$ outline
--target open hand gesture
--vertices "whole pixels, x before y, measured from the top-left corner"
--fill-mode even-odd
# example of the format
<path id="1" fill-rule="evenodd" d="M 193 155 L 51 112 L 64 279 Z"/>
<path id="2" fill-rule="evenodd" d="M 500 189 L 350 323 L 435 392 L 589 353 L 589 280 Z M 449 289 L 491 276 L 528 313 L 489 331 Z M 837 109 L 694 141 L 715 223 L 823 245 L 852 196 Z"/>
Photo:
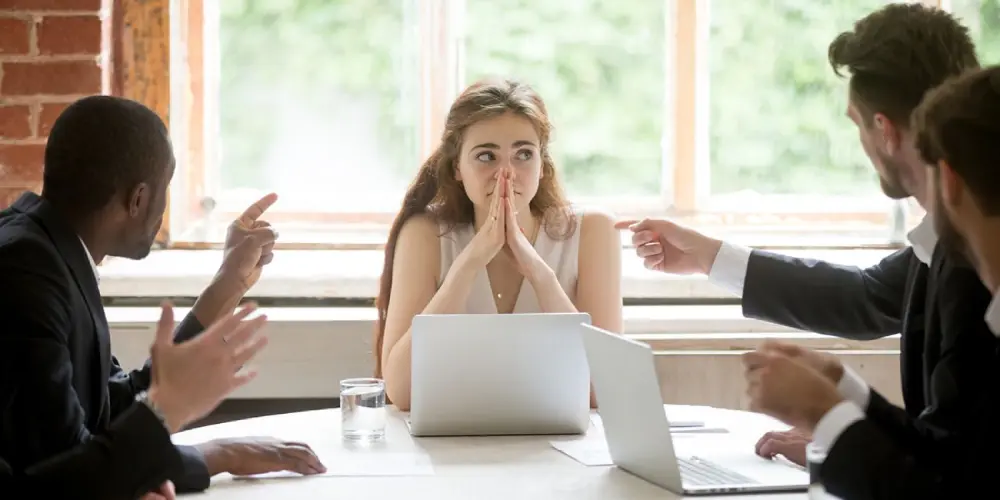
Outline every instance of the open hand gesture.
<path id="1" fill-rule="evenodd" d="M 251 371 L 241 373 L 241 367 L 255 357 L 267 344 L 267 338 L 256 334 L 266 322 L 266 317 L 261 315 L 251 319 L 246 319 L 257 307 L 246 305 L 207 328 L 201 335 L 183 343 L 174 343 L 174 320 L 172 307 L 165 302 L 151 349 L 152 367 L 152 381 L 149 394 L 163 413 L 172 432 L 209 413 L 231 392 L 252 380 L 256 373 Z"/>

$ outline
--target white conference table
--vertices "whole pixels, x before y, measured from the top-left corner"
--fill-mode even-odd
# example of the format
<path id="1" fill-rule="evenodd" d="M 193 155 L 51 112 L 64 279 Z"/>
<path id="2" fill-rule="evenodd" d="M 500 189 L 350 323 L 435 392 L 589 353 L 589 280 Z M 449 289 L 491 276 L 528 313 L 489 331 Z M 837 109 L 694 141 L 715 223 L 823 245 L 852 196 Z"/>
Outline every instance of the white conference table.
<path id="1" fill-rule="evenodd" d="M 424 475 L 328 475 L 305 477 L 288 474 L 284 477 L 252 478 L 234 478 L 226 474 L 216 476 L 207 492 L 195 496 L 211 499 L 381 499 L 404 500 L 430 498 L 439 500 L 542 499 L 560 500 L 663 499 L 679 497 L 613 466 L 586 466 L 553 448 L 549 441 L 603 440 L 599 417 L 593 412 L 591 426 L 586 436 L 443 437 L 414 438 L 409 435 L 404 414 L 389 406 L 385 440 L 371 444 L 349 443 L 341 439 L 339 409 L 330 409 L 261 417 L 203 427 L 175 434 L 174 443 L 194 444 L 217 438 L 256 436 L 266 436 L 309 443 L 330 471 L 351 469 L 351 474 L 371 474 L 396 467 L 398 473 L 408 473 L 418 461 L 425 467 Z M 675 419 L 702 420 L 709 427 L 724 427 L 730 431 L 724 434 L 701 434 L 698 439 L 725 439 L 725 446 L 742 449 L 751 455 L 755 443 L 764 432 L 788 428 L 773 419 L 753 413 L 702 407 L 665 405 L 665 411 Z M 806 493 L 729 495 L 714 498 L 769 500 L 806 499 Z M 675 435 L 675 444 L 694 436 Z"/>

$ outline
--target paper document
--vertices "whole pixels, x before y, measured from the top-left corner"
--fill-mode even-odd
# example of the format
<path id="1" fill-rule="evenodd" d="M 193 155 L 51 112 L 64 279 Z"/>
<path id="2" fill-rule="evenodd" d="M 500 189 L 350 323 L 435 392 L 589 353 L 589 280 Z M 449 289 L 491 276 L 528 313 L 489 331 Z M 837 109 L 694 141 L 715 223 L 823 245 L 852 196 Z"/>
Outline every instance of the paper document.
<path id="1" fill-rule="evenodd" d="M 552 447 L 585 466 L 605 466 L 614 465 L 608 449 L 606 440 L 600 435 L 592 436 L 581 439 L 562 441 L 549 441 Z M 671 428 L 671 433 L 675 446 L 679 447 L 690 440 L 696 439 L 696 435 L 707 433 L 729 433 L 725 428 L 715 428 L 702 427 L 698 428 L 683 428 L 677 429 Z M 709 443 L 715 440 L 707 442 L 702 438 L 698 438 L 697 443 Z"/>
<path id="2" fill-rule="evenodd" d="M 319 454 L 320 461 L 327 467 L 327 472 L 319 475 L 326 476 L 422 476 L 434 474 L 433 466 L 428 456 L 419 452 L 404 453 L 376 452 L 358 452 L 342 451 L 334 454 Z M 243 476 L 235 478 L 244 480 L 303 477 L 294 472 L 276 472 L 250 476 Z"/>
<path id="3" fill-rule="evenodd" d="M 728 433 L 727 429 L 720 427 L 707 427 L 704 421 L 688 420 L 690 421 L 675 421 L 671 420 L 670 425 L 671 433 Z M 599 431 L 603 432 L 603 422 L 600 416 L 596 414 L 591 416 L 591 420 L 593 424 Z"/>
<path id="4" fill-rule="evenodd" d="M 554 441 L 550 442 L 552 447 L 585 466 L 609 466 L 614 464 L 604 440 L 596 439 L 582 439 L 573 441 Z"/>

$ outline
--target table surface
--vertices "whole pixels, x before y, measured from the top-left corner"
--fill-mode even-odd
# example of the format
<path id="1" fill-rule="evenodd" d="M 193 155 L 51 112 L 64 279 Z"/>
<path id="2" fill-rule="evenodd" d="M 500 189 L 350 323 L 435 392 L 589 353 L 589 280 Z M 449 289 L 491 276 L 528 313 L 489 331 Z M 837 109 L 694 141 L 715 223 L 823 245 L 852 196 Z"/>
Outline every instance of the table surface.
<path id="1" fill-rule="evenodd" d="M 176 434 L 173 441 L 178 444 L 194 444 L 217 438 L 255 436 L 269 436 L 308 443 L 331 471 L 343 467 L 364 467 L 365 460 L 408 461 L 424 460 L 432 466 L 430 475 L 392 476 L 294 476 L 246 479 L 223 474 L 213 478 L 212 485 L 201 497 L 213 499 L 404 499 L 432 498 L 442 500 L 475 498 L 479 500 L 500 499 L 655 499 L 680 498 L 670 492 L 612 466 L 586 466 L 553 448 L 550 441 L 604 440 L 596 411 L 586 436 L 441 437 L 415 438 L 410 436 L 405 421 L 406 415 L 389 406 L 385 440 L 371 444 L 346 443 L 341 439 L 339 410 L 331 409 L 261 417 L 198 428 Z M 720 439 L 727 449 L 753 454 L 753 446 L 764 432 L 788 428 L 773 419 L 753 413 L 704 407 L 664 405 L 672 420 L 703 420 L 708 427 L 725 427 L 729 433 L 711 435 L 702 434 L 696 439 Z M 787 500 L 808 498 L 805 493 L 728 495 L 713 498 L 752 498 L 756 500 Z M 674 438 L 676 446 L 689 436 Z"/>

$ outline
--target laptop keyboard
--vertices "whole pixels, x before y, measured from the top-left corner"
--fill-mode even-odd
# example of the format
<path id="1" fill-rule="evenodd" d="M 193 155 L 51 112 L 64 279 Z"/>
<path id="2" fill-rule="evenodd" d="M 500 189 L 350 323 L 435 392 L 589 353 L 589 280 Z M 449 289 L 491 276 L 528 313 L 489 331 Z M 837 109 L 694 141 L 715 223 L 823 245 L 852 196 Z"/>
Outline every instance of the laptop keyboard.
<path id="1" fill-rule="evenodd" d="M 693 457 L 686 459 L 678 457 L 678 462 L 681 475 L 684 482 L 693 486 L 730 485 L 757 484 L 759 482 L 754 480 L 699 457 Z"/>

